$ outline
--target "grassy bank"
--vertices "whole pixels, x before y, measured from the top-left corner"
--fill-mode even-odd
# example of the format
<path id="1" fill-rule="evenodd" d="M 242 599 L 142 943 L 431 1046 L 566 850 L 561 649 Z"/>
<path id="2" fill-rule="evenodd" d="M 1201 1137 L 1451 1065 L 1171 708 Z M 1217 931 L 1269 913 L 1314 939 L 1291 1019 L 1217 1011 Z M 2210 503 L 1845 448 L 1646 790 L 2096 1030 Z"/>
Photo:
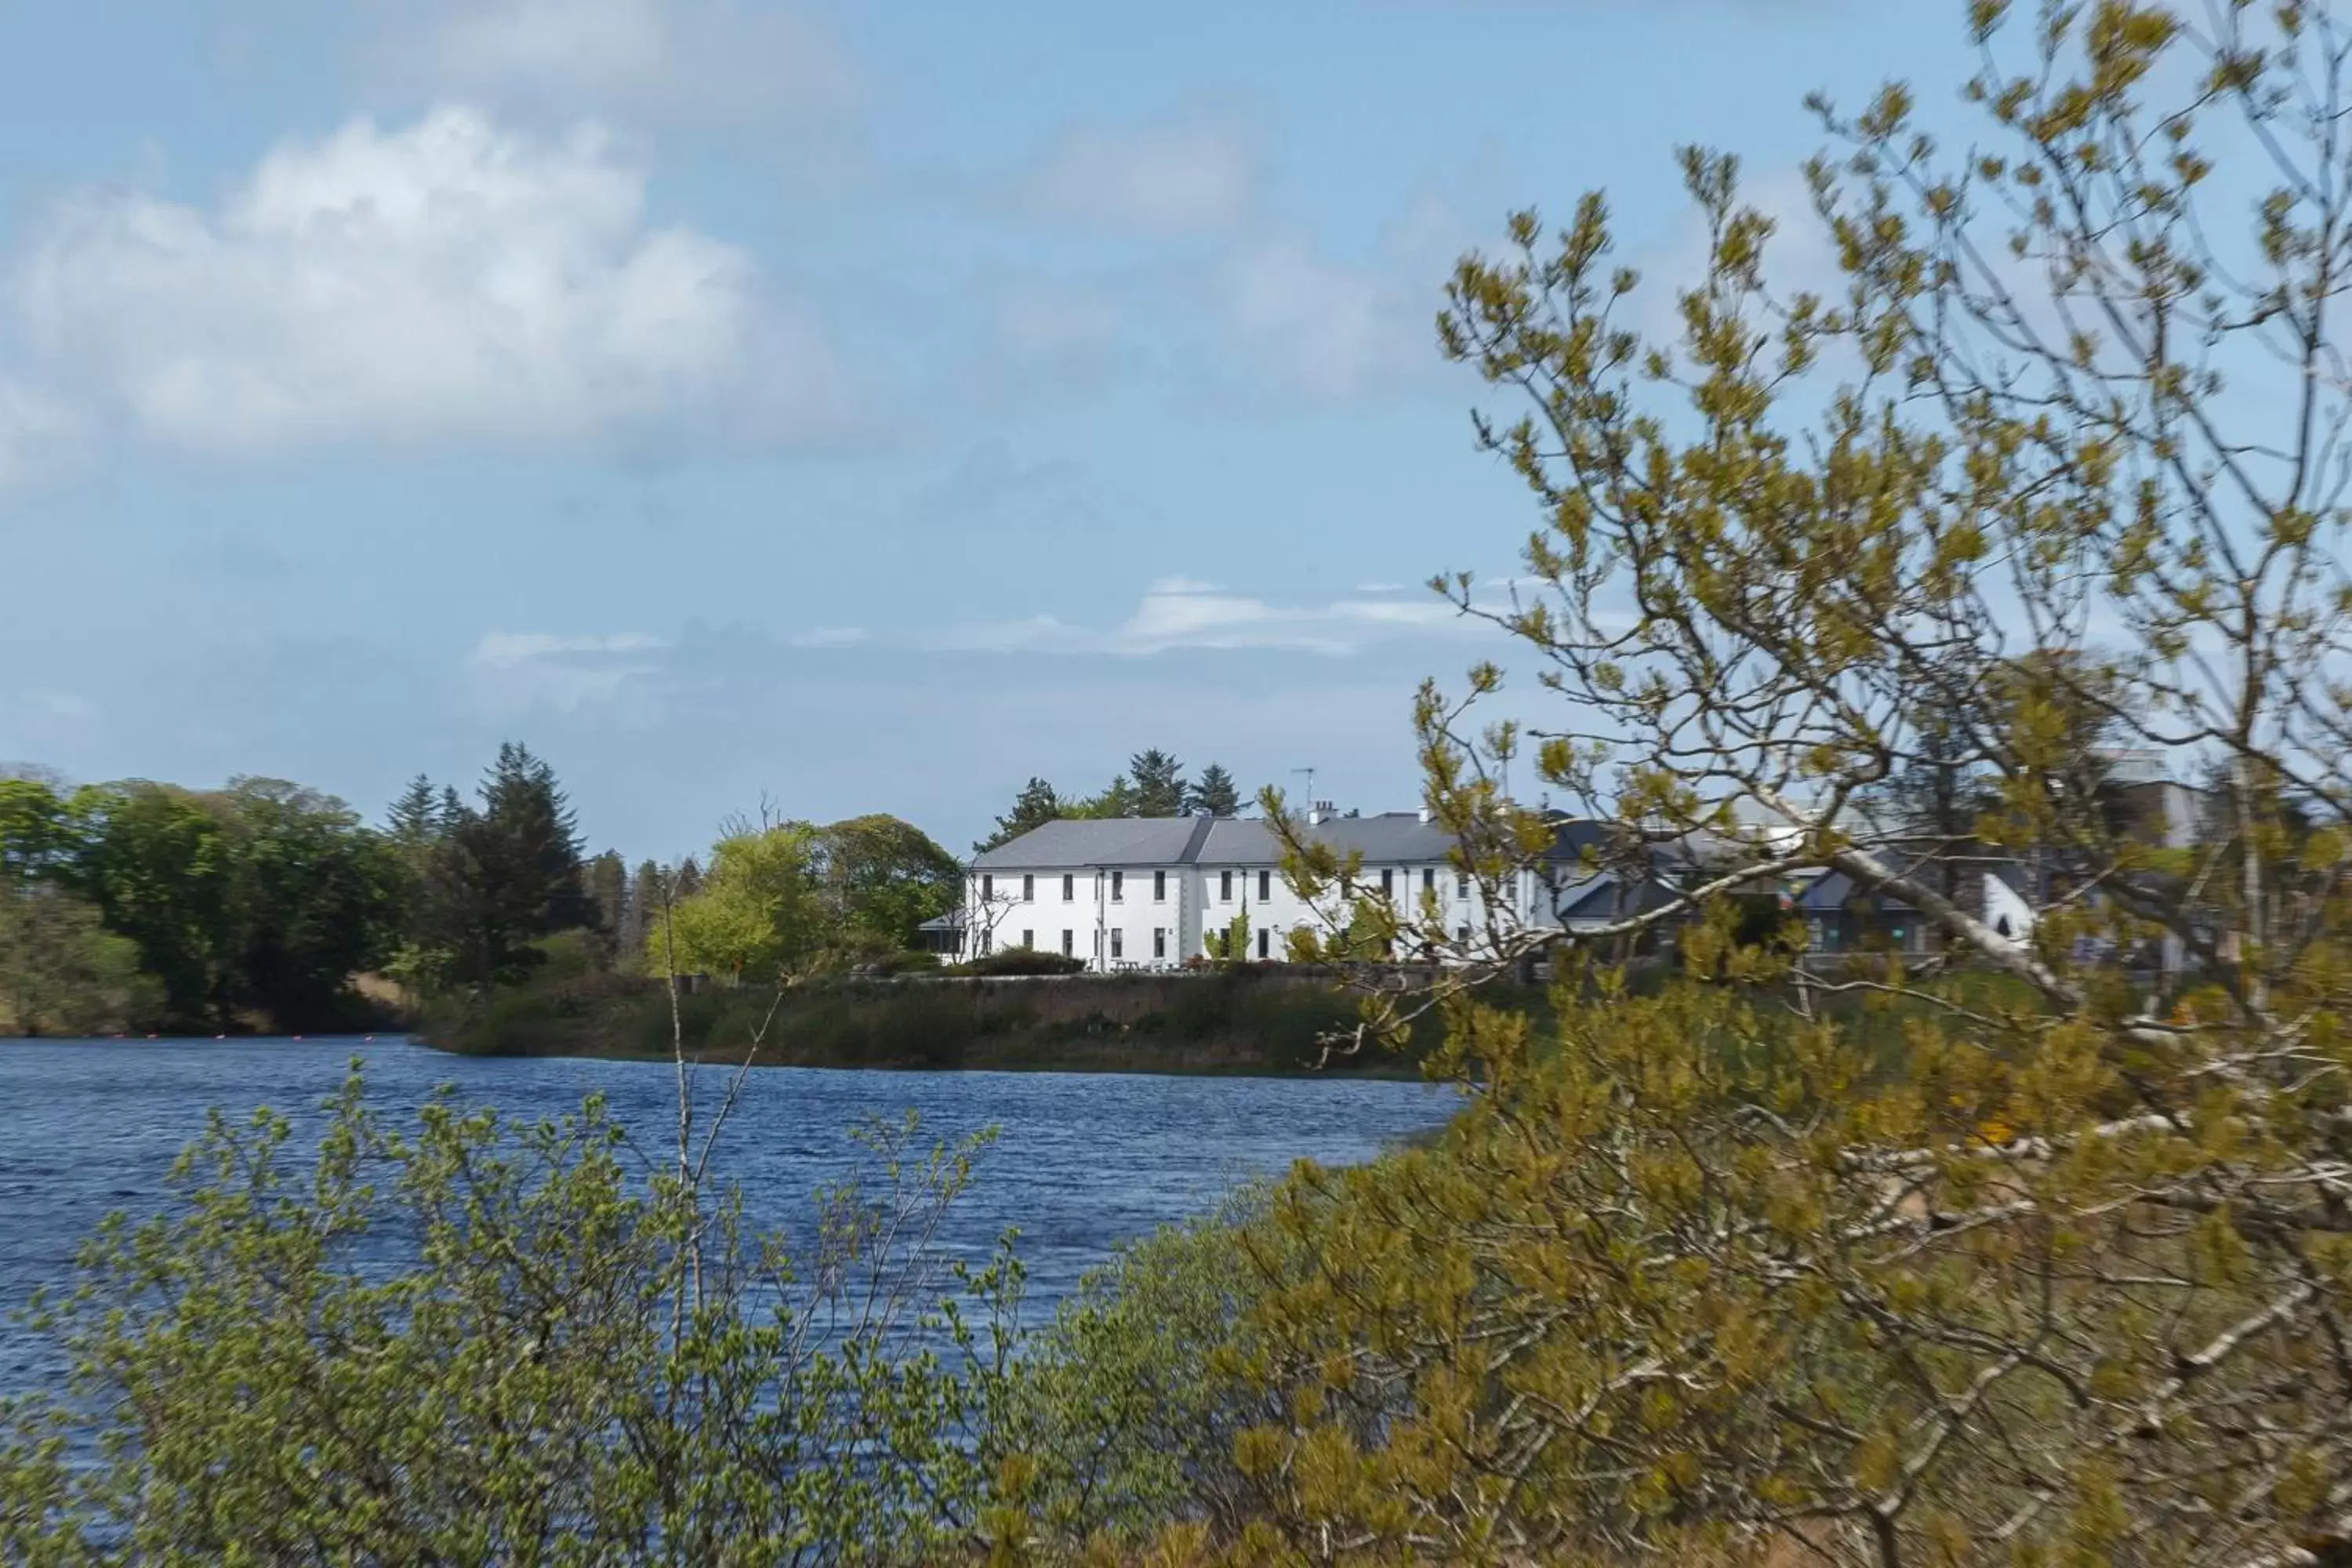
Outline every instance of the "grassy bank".
<path id="1" fill-rule="evenodd" d="M 1286 1075 L 1319 1069 L 1325 1037 L 1355 1022 L 1357 999 L 1329 978 L 1246 967 L 1219 973 L 1021 979 L 837 980 L 795 988 L 780 1000 L 767 987 L 707 988 L 680 996 L 680 1020 L 689 1053 L 739 1058 L 773 1005 L 775 1014 L 755 1058 L 760 1064 L 929 1069 L 982 1068 Z M 661 984 L 629 976 L 584 975 L 541 982 L 469 1006 L 452 1004 L 428 1010 L 422 1033 L 439 1048 L 476 1055 L 666 1058 L 673 1051 L 669 999 Z M 1431 1017 L 1403 1049 L 1331 1062 L 1321 1070 L 1360 1076 L 1414 1078 L 1443 1031 Z M 1545 1005 L 1539 992 L 1523 997 L 1529 1007 Z"/>

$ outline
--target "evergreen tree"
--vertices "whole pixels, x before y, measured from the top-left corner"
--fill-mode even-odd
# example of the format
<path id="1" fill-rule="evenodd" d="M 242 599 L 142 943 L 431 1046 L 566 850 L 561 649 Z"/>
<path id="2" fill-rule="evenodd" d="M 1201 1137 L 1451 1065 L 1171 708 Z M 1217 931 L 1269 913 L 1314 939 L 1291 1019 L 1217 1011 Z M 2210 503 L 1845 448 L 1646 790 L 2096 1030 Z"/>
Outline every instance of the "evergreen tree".
<path id="1" fill-rule="evenodd" d="M 586 887 L 575 820 L 550 766 L 518 743 L 504 743 L 481 789 L 478 810 L 445 790 L 442 812 L 445 831 L 428 863 L 408 971 L 428 984 L 481 985 L 519 979 L 541 960 L 534 941 L 559 931 L 598 928 L 598 910 Z"/>
<path id="2" fill-rule="evenodd" d="M 443 799 L 425 773 L 418 773 L 387 812 L 387 837 L 408 858 L 425 850 L 440 837 L 443 827 Z"/>
<path id="3" fill-rule="evenodd" d="M 1069 813 L 1052 784 L 1043 778 L 1033 776 L 1019 793 L 1010 811 L 997 817 L 995 832 L 974 845 L 974 854 L 985 853 Z"/>
<path id="4" fill-rule="evenodd" d="M 704 877 L 694 857 L 689 856 L 677 867 L 672 884 L 672 902 L 682 901 L 701 890 L 704 885 Z"/>
<path id="5" fill-rule="evenodd" d="M 1129 810 L 1115 814 L 1157 818 L 1182 815 L 1189 796 L 1181 762 L 1155 747 L 1131 756 L 1127 776 L 1133 785 Z"/>
<path id="6" fill-rule="evenodd" d="M 610 965 L 625 922 L 629 874 L 625 863 L 616 851 L 607 850 L 595 857 L 587 866 L 584 881 L 596 915 L 594 928 L 600 938 L 599 947 L 606 965 Z"/>
<path id="7" fill-rule="evenodd" d="M 1230 773 L 1220 764 L 1212 762 L 1187 791 L 1186 810 L 1189 815 L 1232 816 L 1238 814 L 1240 807 L 1239 791 Z"/>
<path id="8" fill-rule="evenodd" d="M 653 923 L 664 907 L 663 872 L 656 862 L 648 858 L 639 864 L 632 878 L 616 939 L 616 951 L 625 967 L 641 961 Z"/>

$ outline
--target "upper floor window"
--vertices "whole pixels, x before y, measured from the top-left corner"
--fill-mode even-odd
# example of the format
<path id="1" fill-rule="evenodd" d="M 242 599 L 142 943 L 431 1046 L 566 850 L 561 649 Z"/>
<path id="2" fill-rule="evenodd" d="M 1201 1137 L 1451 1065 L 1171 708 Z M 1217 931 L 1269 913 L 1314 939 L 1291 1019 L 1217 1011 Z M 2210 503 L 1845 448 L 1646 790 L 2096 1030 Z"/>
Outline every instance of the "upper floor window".
<path id="1" fill-rule="evenodd" d="M 1110 889 L 1109 896 L 1112 901 L 1123 901 L 1123 871 L 1114 870 L 1110 874 Z"/>
<path id="2" fill-rule="evenodd" d="M 981 897 L 983 902 L 993 898 L 992 874 L 983 873 L 981 879 Z"/>
<path id="3" fill-rule="evenodd" d="M 1258 873 L 1257 897 L 1262 902 L 1270 899 L 1270 889 L 1271 874 L 1269 870 L 1262 869 Z"/>
<path id="4" fill-rule="evenodd" d="M 1467 871 L 1456 871 L 1456 897 L 1466 900 L 1470 894 L 1470 879 Z"/>
<path id="5" fill-rule="evenodd" d="M 1393 871 L 1389 868 L 1383 868 L 1381 873 L 1381 889 L 1383 897 L 1391 897 L 1393 892 Z"/>
<path id="6" fill-rule="evenodd" d="M 1034 900 L 1034 874 L 1024 874 L 1022 881 L 1022 898 L 1024 902 Z"/>
<path id="7" fill-rule="evenodd" d="M 1424 867 L 1422 871 L 1422 886 L 1424 892 L 1433 892 L 1434 888 L 1434 868 Z"/>
<path id="8" fill-rule="evenodd" d="M 1075 897 L 1075 879 L 1073 874 L 1065 874 L 1062 880 L 1062 898 L 1065 902 L 1072 901 Z"/>
<path id="9" fill-rule="evenodd" d="M 1221 900 L 1228 902 L 1232 901 L 1234 895 L 1234 873 L 1228 869 L 1221 872 Z"/>
<path id="10" fill-rule="evenodd" d="M 1156 870 L 1153 874 L 1153 901 L 1164 901 L 1166 891 L 1166 871 L 1162 870 Z"/>

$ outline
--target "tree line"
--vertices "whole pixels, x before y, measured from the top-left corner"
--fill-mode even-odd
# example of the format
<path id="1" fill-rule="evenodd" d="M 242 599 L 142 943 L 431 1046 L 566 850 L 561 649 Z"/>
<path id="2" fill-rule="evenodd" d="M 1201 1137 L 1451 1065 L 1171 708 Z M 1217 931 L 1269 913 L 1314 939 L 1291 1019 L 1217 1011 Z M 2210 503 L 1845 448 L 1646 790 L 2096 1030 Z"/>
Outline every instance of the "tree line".
<path id="1" fill-rule="evenodd" d="M 704 868 L 693 856 L 671 866 L 589 851 L 553 767 L 520 743 L 504 743 L 471 795 L 419 774 L 375 825 L 337 797 L 286 781 L 240 776 L 214 791 L 136 779 L 76 787 L 30 768 L 0 779 L 0 1029 L 21 1033 L 304 1031 L 382 1023 L 388 1008 L 516 986 L 546 967 L 660 973 L 667 963 L 714 975 L 875 956 L 912 947 L 919 924 L 954 906 L 961 874 L 953 858 L 908 823 L 875 814 L 821 826 L 798 821 L 730 825 Z M 363 995 L 360 976 L 392 982 Z"/>
<path id="2" fill-rule="evenodd" d="M 1156 746 L 1132 755 L 1127 768 L 1095 795 L 1065 795 L 1042 776 L 1032 776 L 1017 795 L 1010 809 L 996 818 L 994 831 L 974 845 L 974 853 L 984 853 L 1049 822 L 1063 819 L 1202 816 L 1230 816 L 1239 813 L 1243 797 L 1231 773 L 1219 763 L 1210 763 L 1195 780 L 1186 778 L 1183 763 Z"/>

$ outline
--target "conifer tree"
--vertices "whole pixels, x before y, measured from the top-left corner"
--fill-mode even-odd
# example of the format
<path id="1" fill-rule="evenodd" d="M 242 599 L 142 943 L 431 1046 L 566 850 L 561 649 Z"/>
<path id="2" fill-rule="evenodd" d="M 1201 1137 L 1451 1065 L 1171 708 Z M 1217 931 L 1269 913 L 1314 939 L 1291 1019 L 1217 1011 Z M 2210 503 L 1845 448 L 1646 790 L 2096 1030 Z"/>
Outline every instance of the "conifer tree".
<path id="1" fill-rule="evenodd" d="M 1182 815 L 1189 798 L 1181 763 L 1171 754 L 1152 747 L 1131 757 L 1126 777 L 1130 781 L 1132 793 L 1123 814 L 1151 818 Z"/>
<path id="2" fill-rule="evenodd" d="M 1240 795 L 1232 774 L 1219 763 L 1211 763 L 1188 789 L 1185 807 L 1187 814 L 1217 816 L 1232 816 L 1239 814 Z"/>

